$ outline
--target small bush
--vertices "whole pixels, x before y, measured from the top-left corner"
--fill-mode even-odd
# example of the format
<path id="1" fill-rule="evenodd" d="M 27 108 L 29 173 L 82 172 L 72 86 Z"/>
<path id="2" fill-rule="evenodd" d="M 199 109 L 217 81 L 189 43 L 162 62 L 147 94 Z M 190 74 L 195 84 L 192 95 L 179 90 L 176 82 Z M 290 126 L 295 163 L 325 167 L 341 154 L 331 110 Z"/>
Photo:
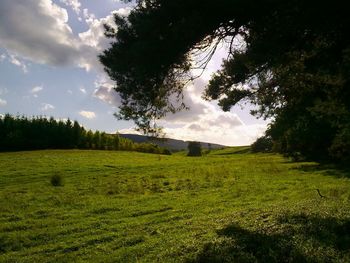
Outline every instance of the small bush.
<path id="1" fill-rule="evenodd" d="M 188 152 L 187 156 L 202 156 L 202 151 L 201 144 L 198 142 L 192 141 L 194 142 L 189 142 L 188 145 Z"/>
<path id="2" fill-rule="evenodd" d="M 251 146 L 252 153 L 253 152 L 271 152 L 273 147 L 273 142 L 271 137 L 266 135 L 257 139 Z"/>
<path id="3" fill-rule="evenodd" d="M 170 150 L 166 148 L 164 148 L 162 154 L 167 155 L 171 155 L 172 154 Z"/>
<path id="4" fill-rule="evenodd" d="M 50 181 L 53 186 L 63 186 L 63 177 L 59 174 L 54 174 L 53 176 L 52 174 Z"/>

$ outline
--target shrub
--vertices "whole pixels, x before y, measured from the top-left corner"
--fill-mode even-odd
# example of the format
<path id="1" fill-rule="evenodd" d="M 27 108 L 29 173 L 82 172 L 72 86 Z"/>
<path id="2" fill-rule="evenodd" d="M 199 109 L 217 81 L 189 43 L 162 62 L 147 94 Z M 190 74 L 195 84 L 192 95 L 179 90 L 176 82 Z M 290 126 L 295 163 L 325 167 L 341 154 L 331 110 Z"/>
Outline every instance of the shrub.
<path id="1" fill-rule="evenodd" d="M 53 174 L 51 177 L 50 181 L 53 186 L 63 186 L 63 177 L 59 174 Z"/>
<path id="2" fill-rule="evenodd" d="M 166 148 L 165 148 L 162 150 L 162 154 L 167 155 L 171 155 L 172 154 L 170 150 Z"/>
<path id="3" fill-rule="evenodd" d="M 266 135 L 257 139 L 251 146 L 252 153 L 253 152 L 270 152 L 272 151 L 273 143 L 272 139 L 270 136 L 266 136 Z"/>
<path id="4" fill-rule="evenodd" d="M 199 142 L 192 141 L 194 142 L 189 142 L 188 145 L 188 151 L 189 151 L 187 155 L 188 156 L 202 156 L 202 152 L 201 145 Z"/>

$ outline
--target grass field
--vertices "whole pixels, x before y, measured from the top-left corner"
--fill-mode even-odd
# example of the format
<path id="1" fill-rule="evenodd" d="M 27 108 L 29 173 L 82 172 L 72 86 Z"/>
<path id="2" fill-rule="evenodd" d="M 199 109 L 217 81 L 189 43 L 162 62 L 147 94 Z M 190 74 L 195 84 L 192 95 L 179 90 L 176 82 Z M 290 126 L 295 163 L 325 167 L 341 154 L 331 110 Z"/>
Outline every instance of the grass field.
<path id="1" fill-rule="evenodd" d="M 198 158 L 181 155 L 163 156 L 130 152 L 88 151 L 42 151 L 7 153 L 0 153 L 0 262 L 208 262 L 350 262 L 350 177 L 348 172 L 320 166 L 315 163 L 294 163 L 278 155 L 249 153 L 246 148 L 232 148 L 213 152 L 205 156 Z M 53 186 L 50 181 L 53 175 L 64 180 L 62 186 Z"/>

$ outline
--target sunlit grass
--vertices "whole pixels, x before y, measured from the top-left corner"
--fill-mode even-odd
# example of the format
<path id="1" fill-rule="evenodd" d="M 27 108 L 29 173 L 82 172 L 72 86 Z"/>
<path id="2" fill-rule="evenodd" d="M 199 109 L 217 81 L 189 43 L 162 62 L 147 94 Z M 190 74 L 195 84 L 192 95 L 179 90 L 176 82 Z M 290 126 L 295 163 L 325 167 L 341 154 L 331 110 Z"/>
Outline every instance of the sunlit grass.
<path id="1" fill-rule="evenodd" d="M 0 262 L 70 262 L 83 261 L 106 262 L 177 262 L 181 261 L 194 262 L 242 262 L 321 261 L 350 261 L 350 182 L 347 172 L 323 168 L 314 163 L 292 163 L 278 155 L 270 154 L 250 154 L 247 148 L 241 147 L 214 151 L 202 157 L 187 157 L 180 154 L 169 156 L 124 152 L 94 151 L 42 151 L 7 153 L 0 153 Z M 61 187 L 52 186 L 51 179 L 54 174 L 65 180 Z M 318 196 L 317 188 L 325 198 Z"/>

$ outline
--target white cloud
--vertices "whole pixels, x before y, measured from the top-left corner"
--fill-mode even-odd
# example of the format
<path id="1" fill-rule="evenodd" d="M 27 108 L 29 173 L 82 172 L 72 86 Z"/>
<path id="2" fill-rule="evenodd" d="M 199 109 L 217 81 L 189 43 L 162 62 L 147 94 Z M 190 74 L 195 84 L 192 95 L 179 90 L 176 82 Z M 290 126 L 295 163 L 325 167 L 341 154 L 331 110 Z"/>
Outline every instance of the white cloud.
<path id="1" fill-rule="evenodd" d="M 83 18 L 84 18 L 86 23 L 88 24 L 94 20 L 95 18 L 96 20 L 96 16 L 92 13 L 91 14 L 87 8 L 84 8 L 83 11 Z"/>
<path id="2" fill-rule="evenodd" d="M 82 4 L 78 1 L 80 0 L 60 0 L 60 2 L 65 4 L 66 6 L 70 6 L 77 15 L 79 15 L 81 11 L 80 9 L 81 5 Z"/>
<path id="3" fill-rule="evenodd" d="M 43 111 L 47 111 L 55 109 L 56 108 L 52 105 L 47 103 L 43 103 L 41 104 L 42 106 L 40 109 Z"/>
<path id="4" fill-rule="evenodd" d="M 6 106 L 7 105 L 7 101 L 3 99 L 0 98 L 0 106 Z"/>
<path id="5" fill-rule="evenodd" d="M 92 119 L 96 118 L 96 114 L 94 112 L 90 111 L 87 111 L 83 110 L 79 112 L 80 115 L 88 119 Z"/>
<path id="6" fill-rule="evenodd" d="M 33 87 L 30 91 L 30 93 L 35 94 L 43 90 L 43 86 L 37 86 Z"/>
<path id="7" fill-rule="evenodd" d="M 111 105 L 115 106 L 119 106 L 121 101 L 121 99 L 118 93 L 113 89 L 114 85 L 111 80 L 110 80 L 102 75 L 95 81 L 95 89 L 93 95 L 95 97 Z"/>
<path id="8" fill-rule="evenodd" d="M 1 54 L 0 58 L 0 62 L 7 61 L 12 64 L 21 68 L 24 73 L 28 73 L 28 71 L 26 63 L 21 59 L 17 56 L 13 54 L 7 54 L 3 53 L 5 54 Z"/>
<path id="9" fill-rule="evenodd" d="M 134 128 L 124 128 L 126 129 L 121 129 L 117 131 L 118 133 L 123 134 L 132 134 L 143 135 Z"/>
<path id="10" fill-rule="evenodd" d="M 7 57 L 6 54 L 1 54 L 0 57 L 0 62 L 4 61 L 6 58 Z"/>
<path id="11" fill-rule="evenodd" d="M 120 10 L 114 11 L 109 15 L 103 18 L 97 19 L 94 14 L 90 13 L 87 9 L 83 9 L 83 16 L 90 29 L 86 31 L 78 34 L 80 40 L 83 45 L 80 50 L 83 55 L 84 59 L 80 64 L 88 70 L 93 68 L 99 72 L 103 72 L 103 68 L 101 64 L 97 58 L 99 54 L 110 46 L 111 40 L 105 37 L 104 32 L 105 30 L 103 25 L 108 24 L 112 26 L 114 25 L 114 18 L 113 14 L 117 13 L 123 16 L 127 16 L 130 12 L 132 8 L 121 8 Z"/>
<path id="12" fill-rule="evenodd" d="M 209 122 L 202 118 L 200 121 L 193 123 L 186 124 L 178 127 L 168 127 L 164 128 L 167 137 L 185 140 L 187 141 L 192 140 L 196 140 L 206 142 L 216 143 L 230 146 L 249 145 L 262 135 L 266 128 L 266 125 L 261 124 L 247 125 L 243 124 L 234 126 L 230 121 L 225 122 L 221 122 L 217 119 L 214 119 Z M 212 123 L 213 121 L 218 121 L 215 126 Z"/>
<path id="13" fill-rule="evenodd" d="M 81 14 L 88 26 L 88 30 L 75 36 L 68 22 L 68 13 L 66 9 L 59 6 L 51 0 L 0 0 L 0 6 L 0 47 L 5 48 L 9 52 L 16 54 L 14 63 L 26 70 L 25 65 L 19 58 L 32 61 L 36 63 L 57 66 L 73 66 L 83 68 L 88 71 L 94 69 L 99 72 L 103 72 L 103 68 L 98 59 L 99 54 L 110 45 L 110 40 L 105 37 L 103 23 L 113 24 L 113 12 L 126 16 L 132 8 L 124 8 L 114 11 L 109 15 L 103 18 L 97 18 L 85 8 L 81 13 L 81 5 L 79 0 L 61 0 L 60 2 L 72 8 L 77 14 Z M 4 60 L 3 55 L 0 59 Z"/>
<path id="14" fill-rule="evenodd" d="M 19 67 L 23 70 L 24 73 L 27 73 L 28 72 L 26 64 L 14 55 L 10 55 L 9 60 L 9 62 Z"/>
<path id="15" fill-rule="evenodd" d="M 66 10 L 53 3 L 51 0 L 20 0 L 16 1 L 10 0 L 2 0 L 0 3 L 0 25 L 0 45 L 18 55 L 38 63 L 56 65 L 65 65 L 72 64 L 77 57 L 77 52 L 78 48 L 68 22 L 68 15 Z"/>
<path id="16" fill-rule="evenodd" d="M 100 51 L 101 49 L 106 47 L 109 42 L 109 40 L 104 36 L 104 32 L 103 23 L 107 23 L 112 21 L 112 15 L 109 15 L 108 17 L 100 19 L 97 19 L 93 17 L 89 16 L 87 17 L 86 21 L 89 26 L 88 30 L 84 32 L 79 34 L 80 39 L 84 42 L 84 44 L 95 48 Z"/>
<path id="17" fill-rule="evenodd" d="M 79 90 L 84 94 L 88 93 L 87 92 L 85 88 L 84 87 L 80 87 Z"/>

